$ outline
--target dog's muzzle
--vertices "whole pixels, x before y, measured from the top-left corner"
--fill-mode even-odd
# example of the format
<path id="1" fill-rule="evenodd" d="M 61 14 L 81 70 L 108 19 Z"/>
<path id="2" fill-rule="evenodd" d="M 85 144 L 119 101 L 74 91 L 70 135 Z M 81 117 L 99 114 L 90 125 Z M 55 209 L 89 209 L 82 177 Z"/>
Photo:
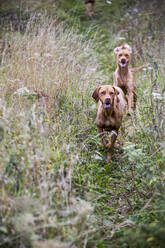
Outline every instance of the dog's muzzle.
<path id="1" fill-rule="evenodd" d="M 103 108 L 110 108 L 111 106 L 111 102 L 110 98 L 106 98 L 105 101 L 105 103 L 103 103 Z"/>
<path id="2" fill-rule="evenodd" d="M 122 59 L 120 63 L 121 68 L 122 67 L 125 67 L 126 65 L 127 64 L 125 59 Z"/>

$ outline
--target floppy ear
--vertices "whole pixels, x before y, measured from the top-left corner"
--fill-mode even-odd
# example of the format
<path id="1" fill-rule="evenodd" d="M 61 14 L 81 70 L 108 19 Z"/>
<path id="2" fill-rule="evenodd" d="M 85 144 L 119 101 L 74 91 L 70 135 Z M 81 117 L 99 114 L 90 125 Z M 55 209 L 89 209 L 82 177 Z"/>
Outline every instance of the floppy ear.
<path id="1" fill-rule="evenodd" d="M 116 55 L 119 51 L 119 48 L 117 46 L 114 50 L 114 52 Z"/>
<path id="2" fill-rule="evenodd" d="M 119 95 L 120 92 L 113 86 L 114 92 L 116 95 Z"/>
<path id="3" fill-rule="evenodd" d="M 100 88 L 100 86 L 96 88 L 93 93 L 92 96 L 95 100 L 97 103 L 99 101 L 99 97 L 98 92 Z"/>
<path id="4" fill-rule="evenodd" d="M 114 87 L 113 87 L 115 95 L 116 95 L 117 99 L 117 103 L 121 102 L 120 101 L 119 97 L 118 96 L 120 92 Z"/>

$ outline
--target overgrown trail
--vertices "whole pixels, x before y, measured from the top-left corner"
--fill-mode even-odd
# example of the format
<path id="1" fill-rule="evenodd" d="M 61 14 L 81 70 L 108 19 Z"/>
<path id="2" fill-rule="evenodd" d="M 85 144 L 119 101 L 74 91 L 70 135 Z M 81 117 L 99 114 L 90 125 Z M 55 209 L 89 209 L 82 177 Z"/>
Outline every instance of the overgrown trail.
<path id="1" fill-rule="evenodd" d="M 119 140 L 123 145 L 121 149 L 114 151 L 113 161 L 110 165 L 105 165 L 106 155 L 96 133 L 96 129 L 92 127 L 91 132 L 86 134 L 88 138 L 86 143 L 85 164 L 79 169 L 80 187 L 87 184 L 90 194 L 93 195 L 90 200 L 95 204 L 95 212 L 99 217 L 98 222 L 103 228 L 105 237 L 112 237 L 114 232 L 117 237 L 122 237 L 125 232 L 125 227 L 133 226 L 138 229 L 139 224 L 146 223 L 136 236 L 130 233 L 130 236 L 125 235 L 120 244 L 120 240 L 115 243 L 112 239 L 104 238 L 110 240 L 102 243 L 103 247 L 124 247 L 124 240 L 127 244 L 127 247 L 141 247 L 141 241 L 147 248 L 149 242 L 151 247 L 163 247 L 162 241 L 156 238 L 155 233 L 156 229 L 152 229 L 149 224 L 160 218 L 160 215 L 155 215 L 154 211 L 161 202 L 161 197 L 156 198 L 158 186 L 163 172 L 162 166 L 164 161 L 163 142 L 164 137 L 163 116 L 163 98 L 164 67 L 162 64 L 162 51 L 164 55 L 164 6 L 163 1 L 153 1 L 149 2 L 139 1 L 134 2 L 118 1 L 96 1 L 95 9 L 95 13 L 92 18 L 85 16 L 80 7 L 79 3 L 73 7 L 69 14 L 70 18 L 74 20 L 73 23 L 82 33 L 88 31 L 88 36 L 94 39 L 93 46 L 99 59 L 99 69 L 103 74 L 97 81 L 102 84 L 108 83 L 112 84 L 112 74 L 116 67 L 116 59 L 113 50 L 117 45 L 123 42 L 127 42 L 133 47 L 132 66 L 138 66 L 146 63 L 150 64 L 147 70 L 143 70 L 136 73 L 136 77 L 138 93 L 138 102 L 136 112 L 130 117 L 125 117 L 123 121 L 123 125 L 120 132 Z M 90 88 L 93 90 L 96 84 L 91 78 Z M 141 237 L 143 231 L 145 236 Z"/>
<path id="2" fill-rule="evenodd" d="M 133 1 L 120 0 L 112 1 L 96 1 L 94 17 L 90 17 L 86 15 L 83 1 L 79 0 L 49 0 L 45 1 L 37 0 L 24 1 L 16 0 L 12 2 L 5 1 L 0 4 L 0 14 L 1 26 L 0 30 L 1 44 L 6 44 L 1 50 L 0 79 L 0 182 L 1 186 L 0 195 L 1 210 L 0 217 L 0 247 L 69 248 L 120 248 L 124 247 L 135 248 L 163 248 L 165 240 L 164 211 L 164 158 L 165 152 L 164 135 L 165 131 L 164 120 L 164 103 L 165 99 L 164 81 L 165 73 L 164 60 L 165 56 L 164 43 L 164 5 L 162 0 L 143 1 L 139 0 Z M 118 139 L 121 146 L 114 150 L 111 164 L 106 164 L 106 153 L 98 136 L 95 123 L 96 105 L 91 96 L 93 91 L 98 84 L 113 84 L 112 75 L 116 68 L 116 57 L 113 51 L 116 46 L 123 42 L 128 42 L 133 49 L 131 66 L 135 67 L 149 62 L 149 67 L 136 73 L 136 80 L 138 96 L 137 109 L 130 117 L 124 116 L 123 122 Z"/>

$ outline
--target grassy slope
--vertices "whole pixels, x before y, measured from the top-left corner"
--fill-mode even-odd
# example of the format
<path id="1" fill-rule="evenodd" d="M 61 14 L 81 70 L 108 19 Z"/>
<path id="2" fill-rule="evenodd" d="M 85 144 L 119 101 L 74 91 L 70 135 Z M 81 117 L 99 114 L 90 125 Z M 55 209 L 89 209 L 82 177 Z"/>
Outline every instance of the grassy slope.
<path id="1" fill-rule="evenodd" d="M 142 247 L 133 236 L 124 242 L 119 239 L 124 235 L 127 226 L 137 227 L 139 223 L 151 223 L 163 219 L 157 210 L 163 202 L 163 195 L 161 191 L 164 180 L 163 175 L 163 94 L 164 70 L 163 65 L 164 53 L 161 45 L 162 25 L 160 13 L 159 18 L 159 33 L 156 24 L 158 14 L 151 16 L 151 9 L 145 6 L 137 5 L 137 13 L 127 9 L 124 1 L 117 2 L 108 7 L 105 3 L 97 2 L 95 16 L 91 19 L 84 15 L 84 7 L 72 1 L 58 1 L 58 9 L 53 10 L 51 1 L 45 6 L 43 1 L 38 1 L 36 6 L 32 5 L 39 11 L 47 7 L 50 14 L 57 15 L 78 30 L 78 34 L 74 33 L 59 25 L 54 21 L 41 18 L 42 25 L 35 26 L 32 18 L 27 32 L 23 35 L 15 31 L 11 38 L 10 32 L 3 31 L 2 36 L 10 40 L 11 46 L 10 54 L 3 54 L 0 73 L 1 83 L 1 126 L 2 134 L 5 126 L 5 137 L 1 143 L 1 162 L 2 180 L 1 201 L 3 208 L 1 215 L 1 247 L 19 247 L 22 243 L 29 247 L 32 239 L 34 247 L 122 247 Z M 97 135 L 94 121 L 96 109 L 90 94 L 99 82 L 112 83 L 112 73 L 115 68 L 116 61 L 113 50 L 123 35 L 133 48 L 135 57 L 132 61 L 134 65 L 142 64 L 147 61 L 151 63 L 150 70 L 137 73 L 138 92 L 139 96 L 136 114 L 129 118 L 125 117 L 119 139 L 124 143 L 123 148 L 114 152 L 113 161 L 110 165 L 105 165 L 106 154 Z M 156 225 L 150 233 L 141 238 L 145 247 L 157 247 L 158 238 L 155 234 Z M 14 94 L 15 90 L 27 86 L 31 93 L 21 94 Z M 136 36 L 137 28 L 140 35 Z M 124 6 L 120 11 L 119 6 Z"/>

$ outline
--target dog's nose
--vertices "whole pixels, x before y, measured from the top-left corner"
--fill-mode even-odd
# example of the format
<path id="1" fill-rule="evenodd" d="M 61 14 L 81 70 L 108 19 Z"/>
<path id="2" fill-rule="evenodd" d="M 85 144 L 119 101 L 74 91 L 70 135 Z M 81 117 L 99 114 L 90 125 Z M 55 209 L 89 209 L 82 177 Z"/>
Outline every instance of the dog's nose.
<path id="1" fill-rule="evenodd" d="M 105 104 L 110 104 L 111 103 L 111 99 L 109 97 L 105 99 Z"/>
<path id="2" fill-rule="evenodd" d="M 122 58 L 121 61 L 121 63 L 125 63 L 126 61 L 126 59 Z"/>

